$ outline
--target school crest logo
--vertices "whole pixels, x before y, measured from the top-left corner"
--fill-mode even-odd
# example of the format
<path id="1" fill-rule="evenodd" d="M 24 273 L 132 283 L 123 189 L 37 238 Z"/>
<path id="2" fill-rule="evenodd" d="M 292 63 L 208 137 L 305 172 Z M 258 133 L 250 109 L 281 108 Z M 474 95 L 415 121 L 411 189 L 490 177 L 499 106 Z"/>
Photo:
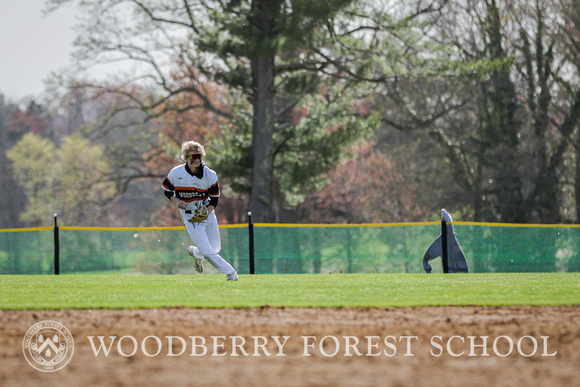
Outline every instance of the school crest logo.
<path id="1" fill-rule="evenodd" d="M 55 321 L 42 321 L 33 325 L 27 332 L 24 337 L 23 344 L 23 350 L 25 358 L 30 365 L 38 370 L 45 372 L 53 372 L 61 369 L 68 364 L 72 357 L 74 352 L 74 341 L 71 333 L 65 326 Z"/>

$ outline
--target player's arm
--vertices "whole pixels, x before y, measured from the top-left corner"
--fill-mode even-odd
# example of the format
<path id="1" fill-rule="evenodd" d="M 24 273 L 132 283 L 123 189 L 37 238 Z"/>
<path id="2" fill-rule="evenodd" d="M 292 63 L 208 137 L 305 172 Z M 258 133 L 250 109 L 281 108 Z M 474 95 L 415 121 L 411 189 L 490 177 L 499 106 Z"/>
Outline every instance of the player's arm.
<path id="1" fill-rule="evenodd" d="M 180 209 L 184 209 L 188 208 L 186 203 L 175 196 L 175 188 L 171 182 L 170 181 L 168 177 L 166 177 L 162 184 L 162 186 L 164 190 L 164 195 L 171 201 Z"/>
<path id="2" fill-rule="evenodd" d="M 219 201 L 220 193 L 219 183 L 216 175 L 216 180 L 214 184 L 208 189 L 208 193 L 210 201 L 207 207 L 209 213 L 213 212 L 217 206 Z"/>
<path id="3" fill-rule="evenodd" d="M 214 211 L 217 206 L 219 201 L 219 197 L 210 197 L 210 199 L 209 203 L 207 207 L 208 211 L 209 214 Z"/>
<path id="4" fill-rule="evenodd" d="M 187 207 L 187 203 L 179 199 L 175 196 L 174 196 L 169 199 L 179 208 L 185 210 Z"/>

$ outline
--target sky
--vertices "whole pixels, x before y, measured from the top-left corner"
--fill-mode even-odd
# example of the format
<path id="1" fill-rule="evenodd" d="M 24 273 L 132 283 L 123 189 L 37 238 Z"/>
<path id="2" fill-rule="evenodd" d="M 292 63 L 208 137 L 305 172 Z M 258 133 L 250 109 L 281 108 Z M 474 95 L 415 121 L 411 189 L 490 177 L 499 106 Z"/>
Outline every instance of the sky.
<path id="1" fill-rule="evenodd" d="M 65 7 L 47 16 L 43 16 L 44 0 L 0 0 L 0 93 L 4 94 L 5 98 L 15 102 L 27 97 L 33 97 L 40 96 L 44 90 L 43 80 L 47 78 L 52 71 L 57 71 L 71 63 L 70 56 L 73 50 L 73 44 L 76 34 L 72 28 L 77 21 L 75 9 L 71 7 Z"/>

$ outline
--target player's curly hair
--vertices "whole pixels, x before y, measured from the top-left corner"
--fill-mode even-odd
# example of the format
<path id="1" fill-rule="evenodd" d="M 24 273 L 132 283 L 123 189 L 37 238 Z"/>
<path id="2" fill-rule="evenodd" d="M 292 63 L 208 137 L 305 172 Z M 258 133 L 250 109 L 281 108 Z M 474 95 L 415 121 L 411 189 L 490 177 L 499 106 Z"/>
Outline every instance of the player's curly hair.
<path id="1" fill-rule="evenodd" d="M 203 145 L 195 141 L 187 141 L 182 144 L 181 149 L 181 156 L 184 161 L 185 161 L 185 157 L 188 153 L 192 153 L 193 152 L 202 154 L 205 158 L 206 153 Z"/>

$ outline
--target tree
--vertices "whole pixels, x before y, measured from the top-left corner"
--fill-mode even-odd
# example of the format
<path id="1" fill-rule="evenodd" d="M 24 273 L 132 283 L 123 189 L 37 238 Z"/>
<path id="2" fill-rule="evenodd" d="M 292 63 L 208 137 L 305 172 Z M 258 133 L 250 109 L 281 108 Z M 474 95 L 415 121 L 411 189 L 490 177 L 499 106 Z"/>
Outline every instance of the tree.
<path id="1" fill-rule="evenodd" d="M 105 178 L 110 174 L 110 162 L 104 158 L 104 147 L 92 143 L 77 133 L 66 137 L 56 156 L 59 162 L 57 193 L 57 207 L 60 211 L 65 224 L 85 224 L 93 222 L 103 215 L 99 210 L 105 207 L 117 194 L 115 185 Z"/>
<path id="2" fill-rule="evenodd" d="M 521 12 L 527 17 L 518 22 L 517 26 L 521 39 L 516 45 L 518 78 L 521 79 L 523 99 L 526 108 L 530 115 L 530 124 L 532 136 L 531 147 L 535 157 L 533 168 L 535 172 L 532 191 L 527 202 L 529 207 L 534 207 L 533 217 L 549 222 L 569 221 L 573 218 L 562 211 L 566 187 L 573 187 L 569 174 L 572 170 L 566 167 L 569 152 L 573 146 L 573 135 L 580 121 L 580 81 L 577 76 L 569 76 L 568 71 L 578 71 L 578 63 L 574 58 L 573 47 L 567 44 L 566 21 L 567 16 L 578 12 L 578 5 L 560 3 L 553 1 L 542 2 L 536 1 L 533 8 L 524 3 L 519 4 Z"/>
<path id="3" fill-rule="evenodd" d="M 37 226 L 50 224 L 53 213 L 58 213 L 64 224 L 93 225 L 102 214 L 101 210 L 116 194 L 114 185 L 102 178 L 108 174 L 108 162 L 103 159 L 103 147 L 91 143 L 78 134 L 65 137 L 62 145 L 59 149 L 49 140 L 29 132 L 7 152 L 7 157 L 11 162 L 14 175 L 18 185 L 23 188 L 26 199 L 26 208 L 19 218 L 28 225 Z"/>
<path id="4" fill-rule="evenodd" d="M 64 142 L 64 138 L 73 134 L 80 134 L 92 144 L 101 146 L 104 158 L 109 162 L 105 173 L 101 179 L 114 185 L 117 196 L 114 200 L 107 201 L 107 207 L 100 210 L 104 215 L 98 224 L 126 226 L 149 226 L 153 220 L 153 215 L 161 203 L 164 203 L 164 195 L 154 192 L 160 189 L 160 182 L 167 170 L 156 168 L 157 161 L 172 157 L 176 153 L 167 140 L 162 147 L 156 147 L 161 138 L 166 139 L 163 129 L 164 123 L 155 120 L 142 124 L 144 113 L 136 109 L 119 112 L 102 126 L 97 125 L 100 117 L 106 116 L 120 104 L 118 95 L 112 94 L 93 96 L 84 89 L 74 89 L 57 98 L 53 98 L 49 106 L 52 112 L 53 131 L 59 144 Z M 134 89 L 135 95 L 141 91 Z"/>
<path id="5" fill-rule="evenodd" d="M 34 100 L 30 100 L 25 110 L 18 107 L 11 113 L 8 127 L 8 131 L 13 133 L 14 137 L 18 138 L 24 133 L 45 134 L 50 128 L 50 116 L 46 113 L 46 109 L 42 106 L 38 104 Z"/>
<path id="6" fill-rule="evenodd" d="M 20 141 L 13 147 L 7 151 L 7 158 L 11 161 L 13 173 L 18 184 L 23 188 L 27 203 L 24 211 L 19 218 L 28 225 L 37 226 L 44 224 L 51 219 L 55 209 L 54 203 L 55 199 L 52 189 L 54 183 L 57 177 L 57 172 L 54 167 L 54 158 L 55 146 L 50 140 L 42 138 L 32 133 L 29 133 L 24 135 Z"/>
<path id="7" fill-rule="evenodd" d="M 418 140 L 442 152 L 446 163 L 440 164 L 438 179 L 448 180 L 445 187 L 462 206 L 461 212 L 470 218 L 479 221 L 524 222 L 543 222 L 552 223 L 571 220 L 562 211 L 565 193 L 571 183 L 569 162 L 572 136 L 577 125 L 577 95 L 579 87 L 571 50 L 563 45 L 561 13 L 569 10 L 552 1 L 521 2 L 516 1 L 508 3 L 491 0 L 465 0 L 451 3 L 434 21 L 437 27 L 430 33 L 441 44 L 448 44 L 448 58 L 457 59 L 458 67 L 449 62 L 441 77 L 420 80 L 421 88 L 408 79 L 399 79 L 389 90 L 399 89 L 400 93 L 388 93 L 389 105 L 396 113 L 383 119 L 390 127 L 429 134 L 428 138 Z"/>
<path id="8" fill-rule="evenodd" d="M 4 95 L 0 93 L 0 164 L 4 166 L 0 171 L 0 186 L 4 188 L 3 193 L 0 198 L 0 228 L 15 228 L 20 226 L 20 222 L 18 216 L 24 205 L 22 198 L 22 194 L 17 187 L 10 169 L 6 153 L 9 148 L 15 143 L 16 134 L 13 132 L 12 115 L 17 109 L 15 105 L 5 100 Z"/>
<path id="9" fill-rule="evenodd" d="M 574 199 L 575 203 L 573 212 L 577 223 L 580 223 L 580 123 L 580 88 L 578 84 L 578 78 L 570 80 L 559 76 L 556 81 L 561 85 L 561 89 L 567 91 L 567 93 L 563 93 L 565 97 L 559 104 L 569 111 L 564 122 L 559 117 L 557 124 L 560 124 L 561 131 L 565 137 L 568 137 L 572 143 L 572 153 L 575 159 L 574 168 Z M 558 14 L 560 17 L 558 26 L 559 36 L 562 40 L 562 45 L 558 47 L 561 51 L 559 54 L 567 58 L 572 72 L 580 73 L 580 0 L 559 0 L 556 4 L 555 8 L 561 10 Z M 574 131 L 576 138 L 574 141 Z"/>
<path id="10" fill-rule="evenodd" d="M 222 156 L 232 164 L 238 165 L 250 182 L 235 187 L 248 190 L 250 210 L 254 212 L 256 221 L 277 221 L 280 207 L 292 205 L 300 196 L 294 194 L 314 188 L 313 182 L 346 155 L 345 151 L 354 141 L 366 137 L 377 121 L 362 113 L 356 101 L 363 100 L 371 91 L 362 84 L 378 81 L 392 75 L 396 65 L 385 75 L 376 76 L 377 59 L 386 53 L 394 65 L 406 51 L 397 49 L 389 52 L 389 42 L 405 35 L 404 31 L 411 29 L 415 18 L 437 10 L 440 2 L 415 1 L 400 8 L 390 2 L 339 0 L 318 1 L 310 0 L 177 1 L 97 0 L 48 0 L 49 9 L 53 11 L 66 4 L 78 4 L 88 17 L 83 21 L 83 31 L 77 41 L 77 57 L 83 65 L 113 61 L 128 60 L 143 65 L 137 74 L 109 82 L 77 83 L 76 87 L 90 87 L 99 92 L 115 92 L 124 97 L 126 103 L 118 108 L 140 108 L 148 119 L 160 117 L 170 111 L 184 112 L 206 109 L 228 120 L 229 129 L 220 148 L 229 150 L 239 144 L 243 150 L 235 150 L 234 157 Z M 233 101 L 231 109 L 223 109 L 207 94 L 208 81 L 226 86 Z M 150 94 L 136 95 L 129 90 L 136 83 L 151 90 Z M 191 94 L 198 98 L 195 104 L 182 96 Z M 289 162 L 292 167 L 280 172 L 279 166 Z M 290 186 L 294 195 L 284 194 Z M 399 47 L 407 47 L 411 41 L 405 41 Z M 296 160 L 306 159 L 299 166 Z M 317 141 L 307 141 L 310 135 Z"/>
<path id="11" fill-rule="evenodd" d="M 341 165 L 329 173 L 327 177 L 330 182 L 323 189 L 310 195 L 308 199 L 299 207 L 304 221 L 319 223 L 382 223 L 408 221 L 424 221 L 426 216 L 430 215 L 424 205 L 419 201 L 418 187 L 409 177 L 403 174 L 403 170 L 390 155 L 378 151 L 374 143 L 367 143 L 356 150 L 354 158 Z"/>

